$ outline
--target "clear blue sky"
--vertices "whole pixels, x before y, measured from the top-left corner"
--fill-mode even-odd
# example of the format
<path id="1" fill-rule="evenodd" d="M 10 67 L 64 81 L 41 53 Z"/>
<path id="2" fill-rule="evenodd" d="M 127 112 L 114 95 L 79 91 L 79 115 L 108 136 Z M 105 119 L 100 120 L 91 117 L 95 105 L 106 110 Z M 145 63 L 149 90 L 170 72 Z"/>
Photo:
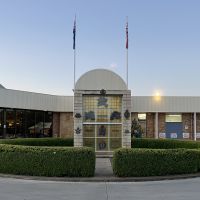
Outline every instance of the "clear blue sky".
<path id="1" fill-rule="evenodd" d="M 77 16 L 77 46 L 77 78 L 87 71 L 99 67 L 106 68 L 114 71 L 120 75 L 125 79 L 125 59 L 126 55 L 125 44 L 125 29 L 126 15 L 129 19 L 129 85 L 133 95 L 152 95 L 155 90 L 161 90 L 163 95 L 200 95 L 200 0 L 194 0 L 77 0 L 0 0 L 0 83 L 6 87 L 12 89 L 63 95 L 72 95 L 73 81 L 73 59 L 72 36 L 73 23 L 75 12 Z"/>

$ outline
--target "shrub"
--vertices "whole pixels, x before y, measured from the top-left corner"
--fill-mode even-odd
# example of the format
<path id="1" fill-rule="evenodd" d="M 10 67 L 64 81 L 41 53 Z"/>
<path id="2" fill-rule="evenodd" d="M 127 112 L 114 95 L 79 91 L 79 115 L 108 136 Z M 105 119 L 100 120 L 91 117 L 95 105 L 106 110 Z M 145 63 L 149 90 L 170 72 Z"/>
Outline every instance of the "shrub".
<path id="1" fill-rule="evenodd" d="M 143 176 L 149 176 L 170 175 L 177 174 L 194 173 L 198 171 L 200 154 L 199 150 L 179 149 L 119 149 L 114 152 L 113 163 L 113 170 L 115 175 L 127 177 L 128 176 L 136 176 L 134 177 Z"/>
<path id="2" fill-rule="evenodd" d="M 199 142 L 191 141 L 176 140 L 172 139 L 132 139 L 131 147 L 134 148 L 142 148 L 159 149 L 174 149 L 178 148 L 195 149 L 200 148 L 200 144 Z"/>
<path id="3" fill-rule="evenodd" d="M 0 144 L 9 144 L 16 145 L 33 146 L 73 146 L 73 138 L 67 138 L 65 139 L 61 138 L 19 138 L 15 139 L 2 139 L 0 140 Z"/>
<path id="4" fill-rule="evenodd" d="M 17 174 L 22 175 L 45 176 L 62 176 L 77 177 L 81 176 L 86 177 L 93 176 L 95 168 L 95 151 L 91 148 L 85 147 L 81 148 L 67 147 L 33 147 L 9 145 L 4 144 L 0 144 L 0 173 Z"/>

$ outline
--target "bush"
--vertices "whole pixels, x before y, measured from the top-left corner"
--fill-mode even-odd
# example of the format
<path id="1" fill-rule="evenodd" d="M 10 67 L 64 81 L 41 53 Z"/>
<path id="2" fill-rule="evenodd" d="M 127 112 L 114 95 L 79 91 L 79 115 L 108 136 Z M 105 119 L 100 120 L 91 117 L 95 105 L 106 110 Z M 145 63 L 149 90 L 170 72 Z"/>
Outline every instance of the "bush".
<path id="1" fill-rule="evenodd" d="M 142 148 L 159 149 L 174 149 L 178 148 L 195 149 L 200 148 L 200 143 L 195 141 L 185 141 L 181 140 L 167 139 L 132 139 L 131 146 L 133 148 Z"/>
<path id="2" fill-rule="evenodd" d="M 0 144 L 0 173 L 15 174 L 22 175 L 45 176 L 58 176 L 81 177 L 81 176 L 86 177 L 93 176 L 95 168 L 95 151 L 91 148 L 85 147 L 81 148 L 67 147 L 33 147 L 9 145 L 4 144 Z"/>
<path id="3" fill-rule="evenodd" d="M 16 139 L 2 139 L 0 140 L 0 144 L 9 144 L 16 145 L 33 146 L 73 146 L 73 138 L 69 138 L 65 139 L 61 138 L 20 138 Z"/>
<path id="4" fill-rule="evenodd" d="M 179 174 L 194 173 L 198 171 L 200 154 L 199 150 L 179 149 L 123 149 L 119 149 L 114 152 L 113 163 L 113 170 L 115 175 L 124 177 L 133 176 L 137 177 L 140 176 L 151 176 L 168 175 Z"/>

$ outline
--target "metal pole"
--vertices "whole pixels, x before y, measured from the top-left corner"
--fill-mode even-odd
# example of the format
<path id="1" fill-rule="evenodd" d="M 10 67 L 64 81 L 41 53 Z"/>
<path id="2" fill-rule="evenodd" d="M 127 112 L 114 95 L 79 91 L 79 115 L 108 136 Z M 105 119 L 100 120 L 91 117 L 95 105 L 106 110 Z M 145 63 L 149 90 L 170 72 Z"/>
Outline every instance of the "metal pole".
<path id="1" fill-rule="evenodd" d="M 127 75 L 126 80 L 127 78 L 127 89 L 128 87 L 128 49 L 127 47 L 126 59 L 127 61 L 126 66 L 127 64 L 126 68 L 127 67 L 126 71 Z"/>
<path id="2" fill-rule="evenodd" d="M 127 89 L 128 87 L 128 44 L 129 46 L 128 41 L 128 15 L 126 18 L 126 75 Z"/>
<path id="3" fill-rule="evenodd" d="M 75 89 L 76 75 L 76 49 L 74 49 L 74 95 L 75 93 Z"/>

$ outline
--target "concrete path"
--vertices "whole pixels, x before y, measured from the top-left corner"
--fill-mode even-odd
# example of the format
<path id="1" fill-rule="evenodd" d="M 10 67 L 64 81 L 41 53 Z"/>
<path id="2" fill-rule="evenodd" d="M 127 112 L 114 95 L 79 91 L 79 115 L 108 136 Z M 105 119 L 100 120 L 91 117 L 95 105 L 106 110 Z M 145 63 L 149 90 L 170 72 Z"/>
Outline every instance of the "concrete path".
<path id="1" fill-rule="evenodd" d="M 199 188 L 200 184 L 200 178 L 196 178 L 192 179 L 163 181 L 143 182 L 121 183 L 123 182 L 97 182 L 61 182 L 45 181 L 27 180 L 23 180 L 8 178 L 0 178 L 0 200 L 123 200 L 180 200 L 200 200 L 200 192 Z"/>
<path id="2" fill-rule="evenodd" d="M 113 172 L 111 164 L 111 162 L 110 158 L 96 158 L 96 163 L 95 176 L 98 177 L 113 177 Z"/>

